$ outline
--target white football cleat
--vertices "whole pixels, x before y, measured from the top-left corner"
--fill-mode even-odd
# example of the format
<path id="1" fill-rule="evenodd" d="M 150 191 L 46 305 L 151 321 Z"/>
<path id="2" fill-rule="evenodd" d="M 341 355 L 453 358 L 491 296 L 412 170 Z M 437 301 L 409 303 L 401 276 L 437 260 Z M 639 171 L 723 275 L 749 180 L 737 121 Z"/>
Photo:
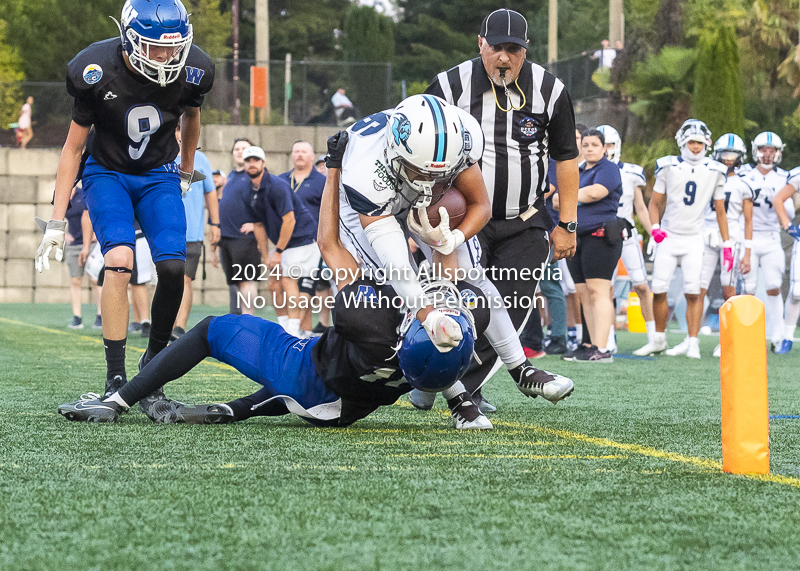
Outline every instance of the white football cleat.
<path id="1" fill-rule="evenodd" d="M 688 336 L 683 341 L 674 347 L 665 351 L 665 355 L 672 356 L 685 355 L 689 347 Z"/>
<path id="2" fill-rule="evenodd" d="M 695 344 L 689 344 L 685 355 L 689 358 L 697 359 L 701 359 L 701 353 L 700 355 L 699 345 Z"/>
<path id="3" fill-rule="evenodd" d="M 721 357 L 721 346 L 719 343 L 714 350 L 713 355 L 715 357 Z"/>
<path id="4" fill-rule="evenodd" d="M 465 391 L 446 401 L 450 409 L 455 428 L 459 430 L 472 429 L 493 429 L 493 425 L 473 401 L 468 393 Z"/>
<path id="5" fill-rule="evenodd" d="M 661 353 L 668 349 L 667 343 L 665 339 L 661 340 L 654 340 L 649 342 L 644 346 L 637 350 L 633 351 L 633 356 L 648 356 L 654 354 Z"/>

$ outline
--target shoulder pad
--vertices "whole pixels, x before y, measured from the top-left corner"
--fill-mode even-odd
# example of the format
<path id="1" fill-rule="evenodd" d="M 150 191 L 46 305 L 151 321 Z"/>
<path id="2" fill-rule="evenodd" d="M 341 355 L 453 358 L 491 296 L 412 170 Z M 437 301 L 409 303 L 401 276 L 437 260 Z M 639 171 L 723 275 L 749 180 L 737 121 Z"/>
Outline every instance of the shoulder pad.
<path id="1" fill-rule="evenodd" d="M 123 65 L 118 49 L 121 42 L 119 38 L 113 38 L 94 43 L 77 54 L 68 64 L 67 79 L 77 93 L 70 93 L 74 96 L 88 93 L 115 77 L 120 65 Z"/>
<path id="2" fill-rule="evenodd" d="M 213 84 L 215 75 L 215 64 L 203 50 L 193 44 L 190 48 L 189 55 L 182 73 L 179 76 L 179 80 L 184 86 L 198 89 L 202 93 L 207 93 L 211 88 Z"/>
<path id="3" fill-rule="evenodd" d="M 786 176 L 788 175 L 788 171 L 786 171 L 786 170 L 776 166 L 775 168 L 775 172 L 780 175 L 782 176 Z"/>
<path id="4" fill-rule="evenodd" d="M 792 179 L 800 175 L 800 166 L 798 166 L 788 172 L 787 179 L 787 181 Z"/>
<path id="5" fill-rule="evenodd" d="M 722 173 L 727 175 L 728 170 L 726 166 L 719 162 L 710 158 L 706 165 L 710 170 Z"/>
<path id="6" fill-rule="evenodd" d="M 676 166 L 679 164 L 678 157 L 670 155 L 672 156 L 667 156 L 659 158 L 656 163 L 656 168 L 659 169 L 670 166 Z"/>

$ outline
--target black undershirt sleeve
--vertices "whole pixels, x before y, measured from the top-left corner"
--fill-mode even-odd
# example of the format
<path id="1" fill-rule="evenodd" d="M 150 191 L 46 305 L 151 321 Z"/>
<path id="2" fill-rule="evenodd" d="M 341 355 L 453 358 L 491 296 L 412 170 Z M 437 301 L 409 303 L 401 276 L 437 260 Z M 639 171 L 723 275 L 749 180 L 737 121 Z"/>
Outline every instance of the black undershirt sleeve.
<path id="1" fill-rule="evenodd" d="M 565 87 L 561 93 L 554 106 L 553 114 L 547 127 L 549 156 L 557 161 L 571 160 L 579 156 L 575 135 L 575 119 L 573 106 L 569 95 Z"/>

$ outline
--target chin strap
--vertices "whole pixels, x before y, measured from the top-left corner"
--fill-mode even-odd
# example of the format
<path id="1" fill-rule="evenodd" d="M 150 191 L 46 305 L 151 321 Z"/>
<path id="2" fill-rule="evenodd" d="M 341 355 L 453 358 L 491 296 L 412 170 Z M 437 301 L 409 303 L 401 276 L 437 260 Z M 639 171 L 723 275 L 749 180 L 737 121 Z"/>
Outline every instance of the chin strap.
<path id="1" fill-rule="evenodd" d="M 522 102 L 519 107 L 515 107 L 511 102 L 510 93 L 504 77 L 505 73 L 501 73 L 501 81 L 502 81 L 506 97 L 509 103 L 509 108 L 506 109 L 502 107 L 497 98 L 494 82 L 490 80 L 490 84 L 492 88 L 496 104 L 501 111 L 506 112 L 514 110 L 521 110 L 526 104 L 526 98 L 525 94 L 518 84 L 518 78 L 514 82 L 521 95 Z"/>

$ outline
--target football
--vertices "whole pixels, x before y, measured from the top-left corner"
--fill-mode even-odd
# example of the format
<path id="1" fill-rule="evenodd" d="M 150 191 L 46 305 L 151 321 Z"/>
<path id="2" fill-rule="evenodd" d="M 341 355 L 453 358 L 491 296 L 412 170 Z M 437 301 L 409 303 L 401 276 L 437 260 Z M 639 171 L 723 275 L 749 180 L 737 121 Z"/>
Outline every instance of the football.
<path id="1" fill-rule="evenodd" d="M 440 222 L 439 208 L 444 207 L 447 211 L 450 219 L 449 226 L 451 230 L 457 228 L 463 220 L 466 214 L 466 203 L 462 194 L 454 187 L 450 187 L 444 194 L 440 200 L 426 209 L 429 221 L 432 227 L 437 227 Z M 415 222 L 420 222 L 416 208 L 412 212 Z"/>

